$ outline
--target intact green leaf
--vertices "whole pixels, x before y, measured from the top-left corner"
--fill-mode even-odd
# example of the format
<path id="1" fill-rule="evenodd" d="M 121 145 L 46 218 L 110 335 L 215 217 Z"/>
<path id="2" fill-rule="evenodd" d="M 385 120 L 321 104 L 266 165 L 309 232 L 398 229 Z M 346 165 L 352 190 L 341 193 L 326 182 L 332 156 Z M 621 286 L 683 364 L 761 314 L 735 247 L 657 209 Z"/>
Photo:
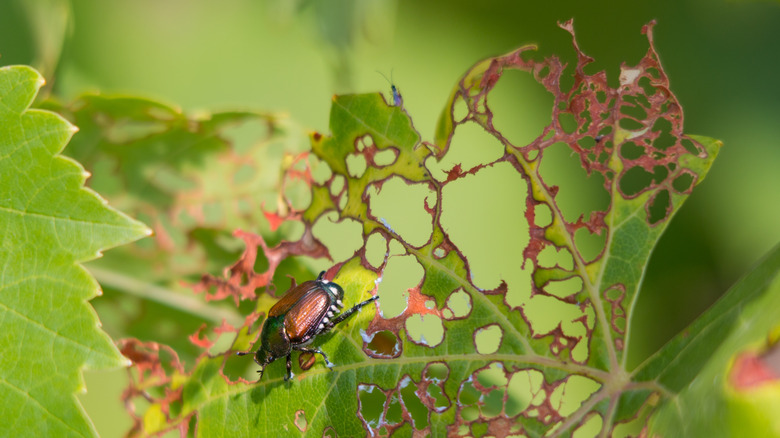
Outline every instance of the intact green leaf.
<path id="1" fill-rule="evenodd" d="M 106 334 L 102 332 L 96 314 L 87 301 L 100 293 L 98 284 L 79 263 L 101 256 L 100 251 L 138 239 L 150 233 L 145 226 L 106 206 L 105 202 L 92 191 L 83 187 L 87 174 L 77 162 L 59 155 L 76 129 L 56 113 L 28 109 L 44 80 L 34 69 L 22 66 L 0 68 L 0 214 L 0 262 L 3 274 L 0 282 L 0 409 L 3 413 L 0 436 L 93 436 L 96 432 L 76 400 L 74 391 L 85 390 L 81 373 L 82 369 L 102 369 L 119 367 L 127 364 Z"/>

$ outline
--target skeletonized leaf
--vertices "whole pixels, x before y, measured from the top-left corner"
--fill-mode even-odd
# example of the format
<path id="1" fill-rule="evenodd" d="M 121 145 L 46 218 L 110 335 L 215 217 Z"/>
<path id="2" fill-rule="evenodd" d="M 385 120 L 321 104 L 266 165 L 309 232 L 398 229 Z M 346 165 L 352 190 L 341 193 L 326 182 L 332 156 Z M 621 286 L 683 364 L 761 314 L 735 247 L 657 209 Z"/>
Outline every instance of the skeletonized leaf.
<path id="1" fill-rule="evenodd" d="M 234 232 L 247 244 L 243 256 L 220 276 L 206 275 L 196 289 L 216 289 L 212 296 L 235 300 L 257 299 L 257 306 L 241 327 L 221 327 L 197 341 L 211 348 L 216 336 L 237 333 L 225 355 L 204 356 L 187 374 L 174 365 L 167 372 L 152 351 L 142 357 L 136 389 L 151 377 L 169 391 L 156 399 L 136 429 L 148 433 L 174 428 L 186 429 L 197 413 L 197 432 L 266 437 L 301 431 L 313 435 L 494 435 L 557 436 L 579 430 L 606 435 L 643 418 L 666 391 L 658 382 L 634 381 L 625 364 L 632 315 L 648 256 L 673 215 L 706 175 L 721 145 L 717 140 L 684 135 L 682 113 L 653 47 L 651 26 L 645 27 L 651 48 L 636 66 L 622 66 L 618 87 L 609 87 L 605 72 L 584 73 L 591 60 L 572 40 L 578 57 L 567 87 L 560 86 L 569 72 L 558 57 L 535 60 L 531 46 L 477 63 L 458 81 L 442 114 L 433 143 L 422 141 L 403 105 L 391 106 L 378 94 L 335 96 L 331 110 L 330 135 L 312 134 L 312 153 L 330 169 L 323 177 L 310 179 L 311 205 L 279 213 L 280 219 L 299 222 L 303 229 L 297 240 L 268 244 L 262 236 L 242 231 Z M 379 291 L 379 301 L 316 342 L 336 365 L 332 370 L 294 355 L 296 379 L 286 384 L 284 358 L 268 366 L 261 382 L 249 383 L 254 365 L 241 369 L 231 352 L 251 350 L 257 341 L 261 322 L 274 301 L 261 288 L 289 284 L 274 277 L 280 264 L 291 257 L 330 258 L 335 251 L 318 240 L 316 225 L 329 222 L 358 226 L 360 245 L 356 252 L 334 260 L 327 277 L 344 286 L 347 307 Z M 495 229 L 473 220 L 468 230 L 489 243 L 518 232 L 528 236 L 513 267 L 524 274 L 489 286 L 475 280 L 472 260 L 446 221 L 450 188 L 465 185 L 493 169 L 513 174 L 523 196 L 504 196 L 501 201 L 523 210 L 506 229 Z M 528 144 L 513 144 L 495 124 L 488 97 L 506 70 L 518 70 L 530 75 L 552 95 L 551 122 Z M 605 208 L 591 208 L 588 216 L 568 217 L 556 184 L 543 171 L 552 149 L 561 147 L 578 160 L 586 175 L 597 179 L 609 202 Z M 447 171 L 433 173 L 434 160 L 445 161 L 461 125 L 476 124 L 497 142 L 495 157 L 468 169 L 459 162 Z M 413 267 L 403 274 L 414 285 L 405 291 L 386 290 L 380 285 L 394 256 L 410 260 Z M 378 196 L 384 186 L 401 182 L 413 201 L 398 204 L 393 217 L 382 212 Z M 601 238 L 597 251 L 584 251 L 580 236 Z M 404 219 L 413 215 L 424 218 L 411 231 Z M 367 248 L 373 243 L 385 257 L 374 257 Z M 494 189 L 500 194 L 507 190 L 505 181 Z M 572 22 L 561 25 L 574 37 Z"/>

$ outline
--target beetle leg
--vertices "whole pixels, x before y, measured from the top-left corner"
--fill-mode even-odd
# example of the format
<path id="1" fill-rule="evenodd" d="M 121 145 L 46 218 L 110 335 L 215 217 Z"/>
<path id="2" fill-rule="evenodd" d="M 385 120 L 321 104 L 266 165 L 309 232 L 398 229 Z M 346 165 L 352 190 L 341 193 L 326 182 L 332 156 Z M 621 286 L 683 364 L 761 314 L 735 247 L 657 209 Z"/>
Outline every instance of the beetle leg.
<path id="1" fill-rule="evenodd" d="M 362 302 L 356 305 L 350 309 L 343 313 L 337 316 L 325 324 L 325 331 L 327 331 L 337 324 L 343 321 L 349 317 L 354 313 L 359 310 L 363 307 L 378 299 L 379 297 L 377 294 L 369 299 Z"/>
<path id="2" fill-rule="evenodd" d="M 286 360 L 287 374 L 285 378 L 285 381 L 289 381 L 293 376 L 291 369 L 292 369 L 292 362 L 291 357 L 292 357 L 291 353 L 287 355 Z"/>
<path id="3" fill-rule="evenodd" d="M 297 348 L 298 350 L 314 354 L 320 354 L 323 358 L 328 369 L 330 369 L 334 366 L 336 366 L 331 362 L 330 362 L 327 356 L 321 349 L 313 348 Z"/>

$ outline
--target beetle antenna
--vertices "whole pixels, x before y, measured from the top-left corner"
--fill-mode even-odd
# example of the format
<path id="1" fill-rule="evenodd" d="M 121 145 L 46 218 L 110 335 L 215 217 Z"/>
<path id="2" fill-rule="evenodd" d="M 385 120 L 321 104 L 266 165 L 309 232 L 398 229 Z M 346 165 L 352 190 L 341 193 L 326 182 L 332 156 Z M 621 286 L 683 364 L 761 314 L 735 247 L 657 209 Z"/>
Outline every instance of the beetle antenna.
<path id="1" fill-rule="evenodd" d="M 321 271 L 318 276 L 316 280 L 318 282 L 322 282 L 323 280 L 324 274 L 325 276 L 326 271 Z"/>
<path id="2" fill-rule="evenodd" d="M 255 353 L 250 351 L 248 352 L 236 352 L 237 357 L 238 356 L 242 356 L 250 354 L 254 354 Z"/>

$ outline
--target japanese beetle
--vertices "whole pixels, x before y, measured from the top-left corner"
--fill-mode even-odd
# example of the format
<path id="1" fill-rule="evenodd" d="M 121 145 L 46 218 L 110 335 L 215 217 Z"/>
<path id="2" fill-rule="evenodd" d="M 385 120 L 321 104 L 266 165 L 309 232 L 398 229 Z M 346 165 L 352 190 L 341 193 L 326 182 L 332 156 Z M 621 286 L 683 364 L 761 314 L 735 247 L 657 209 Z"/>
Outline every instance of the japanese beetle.
<path id="1" fill-rule="evenodd" d="M 378 299 L 377 295 L 360 303 L 343 313 L 339 313 L 343 307 L 343 289 L 337 284 L 323 278 L 325 271 L 319 274 L 316 280 L 307 281 L 290 289 L 269 311 L 261 331 L 259 348 L 255 353 L 254 361 L 261 367 L 258 371 L 260 375 L 258 382 L 262 377 L 265 367 L 277 359 L 286 356 L 287 373 L 285 380 L 292 378 L 291 366 L 291 355 L 293 350 L 297 350 L 321 355 L 329 369 L 333 366 L 324 352 L 317 348 L 306 348 L 316 336 L 328 332 L 337 324 L 343 321 L 366 305 Z M 238 352 L 237 355 L 243 356 L 254 352 Z"/>

